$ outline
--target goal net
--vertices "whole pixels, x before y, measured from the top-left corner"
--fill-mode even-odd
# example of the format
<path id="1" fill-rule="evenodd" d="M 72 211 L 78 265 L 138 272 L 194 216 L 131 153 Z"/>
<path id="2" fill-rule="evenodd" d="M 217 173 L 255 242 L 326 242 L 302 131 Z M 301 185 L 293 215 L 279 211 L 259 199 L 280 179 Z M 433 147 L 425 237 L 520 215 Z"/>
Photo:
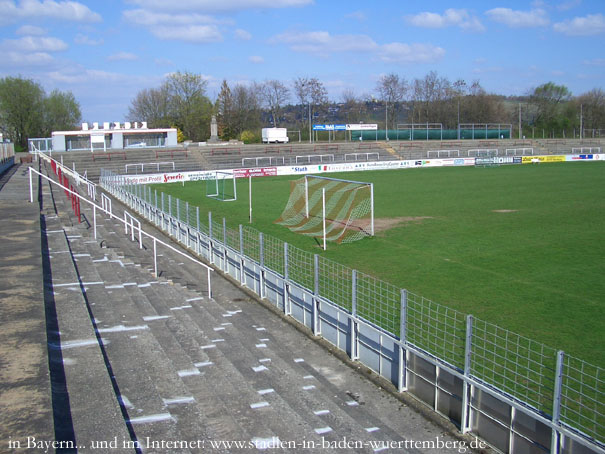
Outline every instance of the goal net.
<path id="1" fill-rule="evenodd" d="M 326 240 L 341 243 L 353 242 L 374 234 L 374 219 L 373 184 L 369 183 L 314 176 L 306 176 L 300 179 L 292 181 L 289 200 L 281 216 L 274 222 L 288 227 L 291 231 L 314 237 L 322 237 Z"/>
<path id="2" fill-rule="evenodd" d="M 210 178 L 206 180 L 206 187 L 207 197 L 222 201 L 233 201 L 237 200 L 236 183 L 233 173 L 216 171 Z"/>

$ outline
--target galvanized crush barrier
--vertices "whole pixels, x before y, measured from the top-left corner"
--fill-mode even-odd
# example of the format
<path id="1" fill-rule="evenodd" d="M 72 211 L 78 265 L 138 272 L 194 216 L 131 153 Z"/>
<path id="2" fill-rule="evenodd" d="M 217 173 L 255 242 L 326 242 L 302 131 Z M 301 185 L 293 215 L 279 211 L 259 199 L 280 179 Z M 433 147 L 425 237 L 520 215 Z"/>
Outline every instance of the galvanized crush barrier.
<path id="1" fill-rule="evenodd" d="M 295 247 L 248 226 L 230 229 L 224 219 L 217 223 L 209 213 L 207 219 L 181 201 L 134 186 L 125 185 L 120 177 L 104 170 L 100 183 L 109 192 L 150 219 L 179 241 L 294 318 L 344 351 L 354 360 L 358 360 L 392 382 L 401 391 L 407 391 L 456 424 L 463 433 L 471 432 L 504 453 L 605 453 L 605 370 L 497 326 L 462 313 L 330 260 Z"/>

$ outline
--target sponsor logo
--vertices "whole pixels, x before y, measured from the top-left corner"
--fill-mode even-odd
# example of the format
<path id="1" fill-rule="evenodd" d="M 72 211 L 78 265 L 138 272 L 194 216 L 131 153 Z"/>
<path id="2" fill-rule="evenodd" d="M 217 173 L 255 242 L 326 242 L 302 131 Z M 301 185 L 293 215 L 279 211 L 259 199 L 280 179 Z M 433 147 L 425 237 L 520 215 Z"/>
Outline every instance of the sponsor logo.
<path id="1" fill-rule="evenodd" d="M 465 160 L 463 159 L 454 159 L 453 164 L 455 166 L 461 166 L 465 165 Z"/>
<path id="2" fill-rule="evenodd" d="M 175 174 L 165 174 L 163 175 L 164 181 L 164 183 L 167 183 L 173 181 L 180 181 L 184 179 L 185 178 L 184 175 L 179 173 L 180 174 L 173 175 Z"/>
<path id="3" fill-rule="evenodd" d="M 296 172 L 307 172 L 308 170 L 309 169 L 305 166 L 303 167 L 295 167 L 292 169 Z"/>

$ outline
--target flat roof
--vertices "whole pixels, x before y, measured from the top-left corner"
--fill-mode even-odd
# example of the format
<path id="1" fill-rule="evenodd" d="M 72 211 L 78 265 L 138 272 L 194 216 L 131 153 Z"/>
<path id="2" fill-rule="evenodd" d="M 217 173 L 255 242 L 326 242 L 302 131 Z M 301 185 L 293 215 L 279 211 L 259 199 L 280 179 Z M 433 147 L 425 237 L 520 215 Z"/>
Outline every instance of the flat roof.
<path id="1" fill-rule="evenodd" d="M 144 129 L 140 128 L 134 129 L 129 129 L 122 128 L 118 129 L 91 129 L 87 130 L 67 131 L 53 131 L 52 136 L 58 135 L 69 136 L 103 135 L 116 133 L 129 134 L 138 134 L 159 133 L 176 132 L 176 128 L 166 128 Z"/>

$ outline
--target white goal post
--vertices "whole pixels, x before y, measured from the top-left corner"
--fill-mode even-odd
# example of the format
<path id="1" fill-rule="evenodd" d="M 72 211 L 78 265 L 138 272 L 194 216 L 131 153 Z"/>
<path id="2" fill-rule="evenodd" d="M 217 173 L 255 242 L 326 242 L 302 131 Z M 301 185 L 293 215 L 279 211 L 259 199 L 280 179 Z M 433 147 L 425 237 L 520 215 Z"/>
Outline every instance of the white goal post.
<path id="1" fill-rule="evenodd" d="M 374 234 L 374 192 L 373 183 L 355 181 L 326 177 L 308 175 L 297 180 L 291 181 L 291 190 L 288 202 L 281 216 L 276 222 L 286 226 L 293 232 L 323 238 L 324 246 L 326 241 L 334 241 L 338 243 L 355 241 Z"/>
<path id="2" fill-rule="evenodd" d="M 207 197 L 222 201 L 233 201 L 237 200 L 237 189 L 235 176 L 229 172 L 215 171 L 211 177 L 206 180 L 206 187 Z"/>

